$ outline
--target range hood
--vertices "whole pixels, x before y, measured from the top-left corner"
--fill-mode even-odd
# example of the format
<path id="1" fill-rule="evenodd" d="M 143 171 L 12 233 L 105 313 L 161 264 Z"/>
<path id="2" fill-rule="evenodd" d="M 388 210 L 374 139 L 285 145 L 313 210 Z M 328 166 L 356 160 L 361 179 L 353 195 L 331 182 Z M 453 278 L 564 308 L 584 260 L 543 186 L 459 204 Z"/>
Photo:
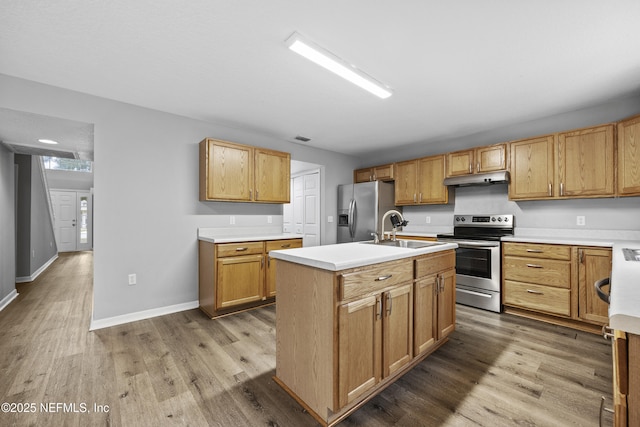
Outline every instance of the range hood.
<path id="1" fill-rule="evenodd" d="M 445 178 L 443 184 L 446 186 L 462 186 L 485 185 L 500 183 L 508 183 L 510 179 L 510 175 L 508 171 L 501 171 L 486 173 L 481 173 L 469 175 Z"/>

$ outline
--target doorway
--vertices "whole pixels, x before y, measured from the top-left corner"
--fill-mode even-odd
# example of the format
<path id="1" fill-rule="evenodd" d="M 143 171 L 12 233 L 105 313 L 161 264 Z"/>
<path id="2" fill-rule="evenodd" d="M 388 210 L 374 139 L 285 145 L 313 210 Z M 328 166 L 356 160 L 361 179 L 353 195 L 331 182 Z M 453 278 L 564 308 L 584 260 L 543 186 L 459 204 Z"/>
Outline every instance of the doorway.
<path id="1" fill-rule="evenodd" d="M 59 252 L 67 252 L 92 250 L 92 204 L 92 193 L 87 191 L 50 190 L 52 206 L 54 215 L 54 231 L 57 247 Z"/>
<path id="2" fill-rule="evenodd" d="M 321 244 L 321 187 L 320 169 L 306 171 L 292 174 L 291 183 L 291 195 L 289 204 L 284 205 L 283 212 L 283 231 L 286 233 L 292 233 L 302 235 L 304 247 L 311 246 L 317 246 Z"/>

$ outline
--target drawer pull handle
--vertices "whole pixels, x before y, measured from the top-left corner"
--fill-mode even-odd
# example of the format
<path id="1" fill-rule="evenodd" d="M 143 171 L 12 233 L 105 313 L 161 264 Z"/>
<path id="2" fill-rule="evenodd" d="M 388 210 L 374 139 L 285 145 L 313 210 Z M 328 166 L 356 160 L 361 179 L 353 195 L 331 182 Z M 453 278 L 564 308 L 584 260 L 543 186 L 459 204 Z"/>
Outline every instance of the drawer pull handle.
<path id="1" fill-rule="evenodd" d="M 540 295 L 544 295 L 544 293 L 540 291 L 538 291 L 527 289 L 527 292 L 533 294 Z"/>
<path id="2" fill-rule="evenodd" d="M 282 243 L 281 248 L 288 248 L 292 245 L 290 244 L 283 244 Z"/>
<path id="3" fill-rule="evenodd" d="M 526 249 L 526 252 L 529 253 L 541 253 L 545 252 L 543 250 L 531 249 Z"/>
<path id="4" fill-rule="evenodd" d="M 609 340 L 615 337 L 613 329 L 607 325 L 603 325 L 602 330 L 602 335 L 605 340 Z"/>
<path id="5" fill-rule="evenodd" d="M 543 268 L 543 266 L 534 264 L 526 264 L 527 267 L 532 268 Z"/>
<path id="6" fill-rule="evenodd" d="M 375 281 L 383 281 L 388 279 L 392 277 L 392 275 L 388 275 L 384 276 L 380 276 L 375 279 Z"/>
<path id="7" fill-rule="evenodd" d="M 239 252 L 242 251 L 246 251 L 249 249 L 246 247 L 239 247 L 235 249 L 235 250 Z"/>

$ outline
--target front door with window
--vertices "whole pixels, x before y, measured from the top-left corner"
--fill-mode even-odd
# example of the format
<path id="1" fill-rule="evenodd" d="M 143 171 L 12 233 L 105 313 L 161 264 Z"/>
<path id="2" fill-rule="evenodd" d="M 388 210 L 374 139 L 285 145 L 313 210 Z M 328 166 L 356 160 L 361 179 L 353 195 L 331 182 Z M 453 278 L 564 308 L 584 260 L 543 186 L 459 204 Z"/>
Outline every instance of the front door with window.
<path id="1" fill-rule="evenodd" d="M 53 190 L 50 192 L 54 215 L 54 229 L 58 251 L 63 252 L 89 250 L 92 248 L 91 234 L 91 196 L 89 192 L 83 191 L 67 191 Z"/>

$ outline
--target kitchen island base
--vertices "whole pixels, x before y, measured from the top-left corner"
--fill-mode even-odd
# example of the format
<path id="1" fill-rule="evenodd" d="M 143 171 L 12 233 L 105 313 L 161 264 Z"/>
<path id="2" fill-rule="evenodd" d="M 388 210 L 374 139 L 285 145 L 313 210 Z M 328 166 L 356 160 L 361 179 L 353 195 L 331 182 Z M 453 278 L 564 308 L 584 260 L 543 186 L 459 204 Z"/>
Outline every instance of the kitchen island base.
<path id="1" fill-rule="evenodd" d="M 334 425 L 347 417 L 445 343 L 449 334 L 455 329 L 455 252 L 449 249 L 407 258 L 334 271 L 277 259 L 276 272 L 278 295 L 276 314 L 276 373 L 274 380 L 310 413 L 321 425 Z"/>

